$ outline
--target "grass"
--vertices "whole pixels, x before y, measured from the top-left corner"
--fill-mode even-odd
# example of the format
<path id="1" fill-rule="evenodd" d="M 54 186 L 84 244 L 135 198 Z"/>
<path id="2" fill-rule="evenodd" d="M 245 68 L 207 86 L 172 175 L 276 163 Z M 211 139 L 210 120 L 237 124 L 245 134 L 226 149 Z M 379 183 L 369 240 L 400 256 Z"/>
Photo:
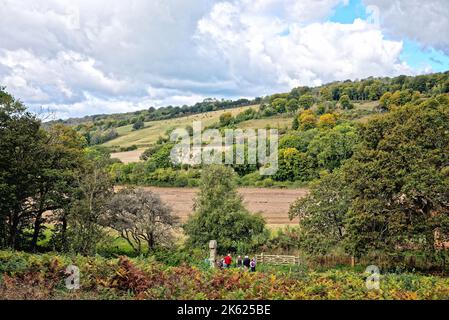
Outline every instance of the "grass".
<path id="1" fill-rule="evenodd" d="M 256 119 L 245 121 L 238 124 L 237 127 L 243 129 L 264 129 L 268 127 L 275 129 L 279 129 L 290 128 L 292 123 L 292 116 L 275 116 L 275 117 Z"/>
<path id="2" fill-rule="evenodd" d="M 156 143 L 160 136 L 166 136 L 167 131 L 177 128 L 184 128 L 189 125 L 191 126 L 194 121 L 202 121 L 203 128 L 219 121 L 219 117 L 224 113 L 229 112 L 234 116 L 250 108 L 258 109 L 258 106 L 245 106 L 247 107 L 242 107 L 224 110 L 210 112 L 184 117 L 166 120 L 146 122 L 145 124 L 145 128 L 137 131 L 132 131 L 132 125 L 125 126 L 117 128 L 117 130 L 119 137 L 113 140 L 109 141 L 102 145 L 106 147 L 128 147 L 136 144 L 139 147 L 146 147 Z"/>

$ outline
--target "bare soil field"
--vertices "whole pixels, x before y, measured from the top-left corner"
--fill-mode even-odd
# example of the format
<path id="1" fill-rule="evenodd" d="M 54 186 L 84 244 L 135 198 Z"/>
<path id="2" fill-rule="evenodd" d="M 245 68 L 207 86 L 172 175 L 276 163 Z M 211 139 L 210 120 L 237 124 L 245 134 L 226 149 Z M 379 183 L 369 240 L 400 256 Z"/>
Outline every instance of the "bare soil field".
<path id="1" fill-rule="evenodd" d="M 291 221 L 288 217 L 288 211 L 290 206 L 296 199 L 307 195 L 307 189 L 279 189 L 257 188 L 240 188 L 239 192 L 243 197 L 246 208 L 252 213 L 261 213 L 270 227 L 280 227 L 286 225 L 295 225 L 299 222 L 296 220 Z M 175 214 L 181 218 L 181 221 L 185 221 L 189 215 L 193 212 L 193 203 L 198 189 L 194 188 L 169 188 L 145 187 L 144 189 L 152 191 L 160 195 L 162 200 L 172 207 Z"/>
<path id="2" fill-rule="evenodd" d="M 144 148 L 142 149 L 140 149 L 132 151 L 115 153 L 111 153 L 111 158 L 115 158 L 120 160 L 121 161 L 125 164 L 131 163 L 138 162 L 140 161 L 140 157 L 145 150 Z"/>

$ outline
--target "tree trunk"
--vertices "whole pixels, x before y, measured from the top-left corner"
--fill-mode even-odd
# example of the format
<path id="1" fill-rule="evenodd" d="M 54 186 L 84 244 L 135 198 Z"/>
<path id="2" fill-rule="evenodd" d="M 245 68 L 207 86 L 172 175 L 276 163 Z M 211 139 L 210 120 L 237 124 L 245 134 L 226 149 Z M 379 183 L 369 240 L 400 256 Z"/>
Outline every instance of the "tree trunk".
<path id="1" fill-rule="evenodd" d="M 37 247 L 37 243 L 39 235 L 41 228 L 42 221 L 41 216 L 43 214 L 38 214 L 38 215 L 35 220 L 34 227 L 33 235 L 31 243 L 31 251 L 36 252 Z"/>
<path id="2" fill-rule="evenodd" d="M 154 237 L 153 233 L 149 233 L 148 238 L 148 246 L 149 250 L 153 250 L 155 245 L 154 238 Z"/>
<path id="3" fill-rule="evenodd" d="M 18 217 L 15 213 L 12 217 L 9 228 L 9 245 L 12 249 L 16 249 L 17 243 L 17 238 L 19 219 Z"/>
<path id="4" fill-rule="evenodd" d="M 66 214 L 64 214 L 61 220 L 62 220 L 61 237 L 61 249 L 65 252 L 69 251 L 68 250 L 67 239 L 67 219 L 65 215 Z"/>

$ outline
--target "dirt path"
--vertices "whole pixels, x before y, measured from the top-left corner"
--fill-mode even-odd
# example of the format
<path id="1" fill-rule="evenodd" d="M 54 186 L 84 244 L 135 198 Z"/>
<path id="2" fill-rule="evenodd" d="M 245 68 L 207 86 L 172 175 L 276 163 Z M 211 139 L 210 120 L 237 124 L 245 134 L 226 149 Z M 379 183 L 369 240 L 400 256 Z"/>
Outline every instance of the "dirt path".
<path id="1" fill-rule="evenodd" d="M 251 213 L 255 213 L 260 212 L 267 222 L 267 224 L 274 227 L 284 225 L 292 225 L 297 224 L 297 220 L 290 221 L 288 217 L 288 211 L 291 203 L 295 201 L 298 197 L 304 197 L 307 193 L 307 189 L 278 189 L 256 188 L 242 188 L 238 191 L 243 196 L 245 205 Z M 198 190 L 194 188 L 167 188 L 147 187 L 143 189 L 152 191 L 160 195 L 161 199 L 172 207 L 174 213 L 180 217 L 184 221 L 192 211 L 193 201 Z"/>

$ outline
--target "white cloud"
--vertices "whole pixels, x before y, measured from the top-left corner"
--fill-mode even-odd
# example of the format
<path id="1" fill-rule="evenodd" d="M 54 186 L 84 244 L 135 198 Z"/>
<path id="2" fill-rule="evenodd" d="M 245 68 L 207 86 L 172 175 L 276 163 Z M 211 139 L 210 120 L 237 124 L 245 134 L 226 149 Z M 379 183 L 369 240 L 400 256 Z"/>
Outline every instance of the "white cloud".
<path id="1" fill-rule="evenodd" d="M 156 106 L 189 104 L 208 97 L 250 97 L 288 90 L 297 85 L 315 85 L 330 81 L 380 75 L 394 75 L 413 71 L 399 59 L 403 43 L 398 40 L 385 40 L 384 31 L 362 19 L 348 25 L 326 22 L 337 5 L 347 4 L 348 0 L 235 0 L 224 1 L 212 0 L 98 0 L 94 1 L 84 0 L 0 0 L 2 13 L 0 22 L 0 84 L 6 85 L 11 92 L 29 104 L 50 108 L 63 117 L 97 113 L 123 112 Z"/>
<path id="2" fill-rule="evenodd" d="M 393 75 L 411 72 L 410 68 L 399 60 L 403 42 L 386 40 L 378 26 L 358 19 L 352 24 L 345 24 L 326 22 L 317 22 L 303 26 L 301 22 L 291 22 L 279 19 L 274 20 L 268 15 L 254 15 L 254 9 L 245 1 L 239 2 L 222 2 L 215 5 L 210 14 L 199 21 L 196 37 L 204 57 L 215 59 L 217 64 L 222 64 L 222 69 L 228 70 L 228 76 L 244 87 L 253 86 L 254 94 L 263 88 L 279 90 L 299 85 L 314 85 L 330 81 L 350 78 L 352 79 L 370 76 Z"/>
<path id="3" fill-rule="evenodd" d="M 428 0 L 424 1 L 418 0 L 362 0 L 367 5 L 373 5 L 379 7 L 380 21 L 387 33 L 398 38 L 406 37 L 412 40 L 414 40 L 427 47 L 433 47 L 441 50 L 449 55 L 449 1 L 445 0 Z"/>

